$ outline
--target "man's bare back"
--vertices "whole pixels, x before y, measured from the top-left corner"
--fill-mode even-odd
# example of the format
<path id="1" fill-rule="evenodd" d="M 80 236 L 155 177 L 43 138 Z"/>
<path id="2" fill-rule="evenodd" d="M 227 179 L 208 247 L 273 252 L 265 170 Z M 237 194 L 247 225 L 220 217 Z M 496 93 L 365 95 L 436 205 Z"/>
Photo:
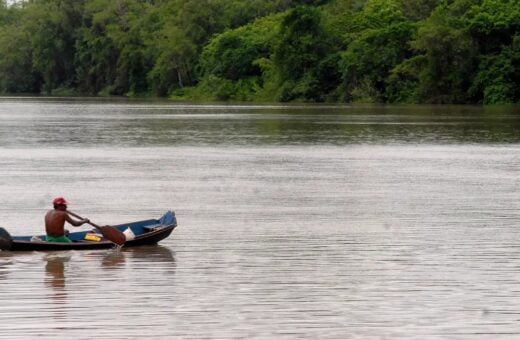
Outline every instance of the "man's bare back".
<path id="1" fill-rule="evenodd" d="M 80 226 L 90 221 L 87 219 L 79 220 L 79 221 L 72 219 L 69 215 L 67 211 L 67 203 L 65 199 L 61 197 L 59 197 L 53 200 L 54 209 L 47 212 L 45 216 L 45 226 L 47 235 L 53 237 L 60 237 L 65 235 L 65 227 L 64 229 L 65 222 L 67 222 L 74 226 Z"/>
<path id="2" fill-rule="evenodd" d="M 64 226 L 66 221 L 70 218 L 66 211 L 56 210 L 49 210 L 45 216 L 45 223 L 46 231 L 47 235 L 55 237 L 59 237 L 65 235 L 65 230 Z"/>

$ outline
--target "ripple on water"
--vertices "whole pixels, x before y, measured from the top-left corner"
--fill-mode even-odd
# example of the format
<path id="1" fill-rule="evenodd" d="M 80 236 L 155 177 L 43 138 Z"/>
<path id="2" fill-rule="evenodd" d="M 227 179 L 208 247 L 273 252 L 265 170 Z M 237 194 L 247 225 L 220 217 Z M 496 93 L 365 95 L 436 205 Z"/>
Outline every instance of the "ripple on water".
<path id="1" fill-rule="evenodd" d="M 175 209 L 180 225 L 170 237 L 155 247 L 115 250 L 32 253 L 0 252 L 0 339 L 87 339 L 94 336 L 106 339 L 172 339 L 515 339 L 520 337 L 518 292 L 520 279 L 517 221 L 520 214 L 518 125 L 514 114 L 494 117 L 473 115 L 478 108 L 448 107 L 438 114 L 433 107 L 361 108 L 249 107 L 221 106 L 217 108 L 165 105 L 78 103 L 22 102 L 0 104 L 0 177 L 2 226 L 15 234 L 41 233 L 42 217 L 54 195 L 65 195 L 77 211 L 102 225 L 159 217 L 167 209 Z"/>

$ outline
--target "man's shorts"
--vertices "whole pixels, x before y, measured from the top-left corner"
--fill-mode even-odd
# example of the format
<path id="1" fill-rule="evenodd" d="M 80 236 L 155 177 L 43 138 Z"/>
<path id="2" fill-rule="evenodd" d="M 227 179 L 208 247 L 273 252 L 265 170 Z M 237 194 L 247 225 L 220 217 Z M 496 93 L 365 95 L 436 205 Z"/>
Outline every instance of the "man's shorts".
<path id="1" fill-rule="evenodd" d="M 57 242 L 66 243 L 70 243 L 72 242 L 68 237 L 64 235 L 57 237 L 52 236 L 48 235 L 46 235 L 46 241 L 49 242 Z"/>

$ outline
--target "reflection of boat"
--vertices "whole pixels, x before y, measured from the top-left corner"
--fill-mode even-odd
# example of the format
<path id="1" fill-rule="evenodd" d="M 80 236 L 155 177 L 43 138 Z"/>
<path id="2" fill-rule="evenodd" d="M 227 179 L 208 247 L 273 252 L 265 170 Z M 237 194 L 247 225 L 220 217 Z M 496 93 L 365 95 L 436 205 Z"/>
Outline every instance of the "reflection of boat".
<path id="1" fill-rule="evenodd" d="M 74 242 L 68 243 L 48 242 L 44 240 L 46 235 L 32 236 L 12 236 L 4 229 L 0 227 L 0 249 L 14 251 L 25 251 L 36 250 L 40 251 L 49 250 L 74 250 L 112 248 L 114 244 L 91 231 L 73 232 L 67 236 Z M 113 226 L 125 234 L 127 239 L 123 247 L 133 247 L 157 243 L 170 235 L 173 230 L 177 225 L 177 221 L 174 212 L 168 211 L 159 219 L 152 219 Z"/>

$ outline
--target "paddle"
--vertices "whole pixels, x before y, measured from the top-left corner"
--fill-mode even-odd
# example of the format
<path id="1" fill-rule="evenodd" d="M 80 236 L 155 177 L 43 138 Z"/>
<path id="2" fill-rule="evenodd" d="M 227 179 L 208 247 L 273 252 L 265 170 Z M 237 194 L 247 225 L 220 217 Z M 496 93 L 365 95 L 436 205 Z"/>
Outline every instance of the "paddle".
<path id="1" fill-rule="evenodd" d="M 89 221 L 88 223 L 100 231 L 103 236 L 110 241 L 120 246 L 121 246 L 125 243 L 126 239 L 125 235 L 120 231 L 113 227 L 109 226 L 99 226 Z M 73 216 L 79 219 L 83 220 L 84 218 L 72 212 L 67 210 L 68 213 Z"/>

